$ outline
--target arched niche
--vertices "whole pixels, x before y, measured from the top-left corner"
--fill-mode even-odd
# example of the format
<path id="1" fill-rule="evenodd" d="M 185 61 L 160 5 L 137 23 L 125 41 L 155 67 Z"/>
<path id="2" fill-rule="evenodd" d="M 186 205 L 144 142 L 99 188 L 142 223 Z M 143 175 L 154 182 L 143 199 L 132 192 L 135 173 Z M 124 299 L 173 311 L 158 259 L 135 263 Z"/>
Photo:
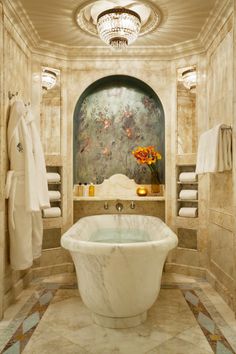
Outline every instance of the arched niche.
<path id="1" fill-rule="evenodd" d="M 132 152 L 136 147 L 152 145 L 162 154 L 162 160 L 159 160 L 159 175 L 162 183 L 164 183 L 165 177 L 165 120 L 163 107 L 159 98 L 152 88 L 142 81 L 133 77 L 125 75 L 111 75 L 98 80 L 89 86 L 81 95 L 75 107 L 73 121 L 73 169 L 74 183 L 85 182 L 101 183 L 105 179 L 116 173 L 121 173 L 133 179 L 140 184 L 146 184 L 150 183 L 151 174 L 148 166 L 138 164 L 132 154 Z"/>

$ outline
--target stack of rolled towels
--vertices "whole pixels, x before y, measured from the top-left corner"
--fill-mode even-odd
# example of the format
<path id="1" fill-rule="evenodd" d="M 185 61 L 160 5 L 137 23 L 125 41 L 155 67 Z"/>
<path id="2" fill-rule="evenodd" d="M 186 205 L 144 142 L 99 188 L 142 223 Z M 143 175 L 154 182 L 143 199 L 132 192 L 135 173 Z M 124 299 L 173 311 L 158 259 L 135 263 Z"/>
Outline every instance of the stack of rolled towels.
<path id="1" fill-rule="evenodd" d="M 182 182 L 187 183 L 196 182 L 197 180 L 197 176 L 195 172 L 184 172 L 180 173 L 179 177 L 179 181 Z"/>
<path id="2" fill-rule="evenodd" d="M 51 208 L 43 209 L 42 212 L 44 218 L 49 218 L 60 217 L 61 215 L 61 209 L 58 207 L 49 207 Z"/>
<path id="3" fill-rule="evenodd" d="M 51 218 L 60 217 L 62 213 L 61 212 L 61 208 L 59 207 L 51 207 L 42 210 L 42 216 L 45 218 Z M 47 179 L 48 183 L 57 183 L 61 181 L 61 177 L 59 173 L 53 172 L 47 172 Z M 56 190 L 50 190 L 49 193 L 49 198 L 50 202 L 52 202 L 59 201 L 61 198 L 61 192 Z"/>
<path id="4" fill-rule="evenodd" d="M 59 173 L 53 172 L 47 172 L 47 182 L 50 183 L 56 183 L 61 181 L 61 177 Z"/>
<path id="5" fill-rule="evenodd" d="M 187 201 L 196 200 L 198 199 L 198 191 L 194 189 L 182 189 L 179 194 L 179 199 Z M 198 212 L 198 208 L 196 207 L 181 207 L 179 210 L 179 216 L 184 217 L 193 217 L 191 218 L 197 217 Z M 179 176 L 179 181 L 185 183 L 189 183 L 196 182 L 197 180 L 197 176 L 195 172 L 181 172 Z"/>

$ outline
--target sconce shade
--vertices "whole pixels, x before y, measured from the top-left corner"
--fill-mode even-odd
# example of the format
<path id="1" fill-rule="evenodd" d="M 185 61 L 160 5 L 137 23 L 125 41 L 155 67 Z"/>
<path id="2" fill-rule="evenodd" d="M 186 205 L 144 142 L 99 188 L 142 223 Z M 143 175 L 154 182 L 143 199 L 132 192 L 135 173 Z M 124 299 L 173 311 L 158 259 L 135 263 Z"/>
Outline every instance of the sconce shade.
<path id="1" fill-rule="evenodd" d="M 192 92 L 194 92 L 196 88 L 196 81 L 197 79 L 196 74 L 196 70 L 194 67 L 193 69 L 189 69 L 185 71 L 182 73 L 183 85 Z"/>
<path id="2" fill-rule="evenodd" d="M 57 76 L 56 73 L 50 70 L 46 69 L 45 68 L 42 72 L 42 87 L 44 90 L 48 90 L 52 89 L 55 85 L 57 80 Z"/>

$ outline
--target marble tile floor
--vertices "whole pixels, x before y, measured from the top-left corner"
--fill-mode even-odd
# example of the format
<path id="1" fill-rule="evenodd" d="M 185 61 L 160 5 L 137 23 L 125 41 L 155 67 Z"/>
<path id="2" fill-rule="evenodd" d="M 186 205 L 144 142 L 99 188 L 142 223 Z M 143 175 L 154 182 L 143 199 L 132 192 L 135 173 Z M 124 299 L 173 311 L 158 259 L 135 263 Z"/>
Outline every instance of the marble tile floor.
<path id="1" fill-rule="evenodd" d="M 90 353 L 99 354 L 207 354 L 213 353 L 220 354 L 231 354 L 236 353 L 236 321 L 233 313 L 226 304 L 207 282 L 203 280 L 176 274 L 164 273 L 162 281 L 162 286 L 158 299 L 149 311 L 147 321 L 141 325 L 128 329 L 110 329 L 97 326 L 92 322 L 90 313 L 83 304 L 79 295 L 74 274 L 64 274 L 50 277 L 33 282 L 29 288 L 22 293 L 16 304 L 12 305 L 5 313 L 4 319 L 0 323 L 0 352 L 6 354 L 52 354 L 56 353 L 71 354 L 86 354 Z"/>

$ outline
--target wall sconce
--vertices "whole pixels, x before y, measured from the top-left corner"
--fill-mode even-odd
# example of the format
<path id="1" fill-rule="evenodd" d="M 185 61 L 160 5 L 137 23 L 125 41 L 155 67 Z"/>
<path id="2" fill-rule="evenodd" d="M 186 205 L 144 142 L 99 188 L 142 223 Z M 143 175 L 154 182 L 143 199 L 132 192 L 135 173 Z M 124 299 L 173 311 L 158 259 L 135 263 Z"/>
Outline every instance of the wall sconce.
<path id="1" fill-rule="evenodd" d="M 46 91 L 51 89 L 56 85 L 57 79 L 57 75 L 54 71 L 47 69 L 43 69 L 42 74 L 41 80 L 42 84 L 42 86 L 43 90 L 47 90 Z"/>
<path id="2" fill-rule="evenodd" d="M 183 84 L 191 93 L 195 93 L 196 91 L 196 84 L 197 78 L 196 69 L 194 68 L 190 69 L 189 69 L 182 72 L 182 76 Z"/>

